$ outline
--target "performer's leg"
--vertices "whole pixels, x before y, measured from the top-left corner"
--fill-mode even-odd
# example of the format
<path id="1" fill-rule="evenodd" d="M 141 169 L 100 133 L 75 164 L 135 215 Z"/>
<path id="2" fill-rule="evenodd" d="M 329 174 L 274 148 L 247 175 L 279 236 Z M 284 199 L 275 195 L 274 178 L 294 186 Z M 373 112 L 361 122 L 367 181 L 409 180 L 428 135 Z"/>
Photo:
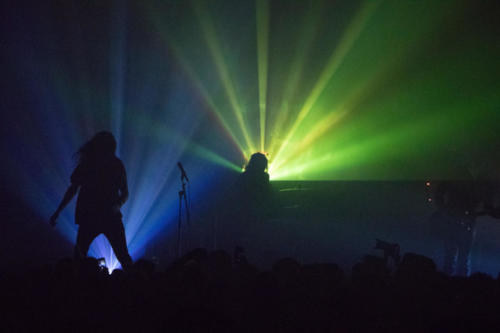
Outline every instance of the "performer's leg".
<path id="1" fill-rule="evenodd" d="M 84 226 L 79 226 L 76 243 L 74 250 L 74 256 L 77 260 L 85 258 L 89 249 L 90 245 L 95 238 L 99 235 L 99 231 L 95 227 L 86 225 L 88 226 L 82 225 Z"/>
<path id="2" fill-rule="evenodd" d="M 125 230 L 121 221 L 120 221 L 110 223 L 110 225 L 106 227 L 104 234 L 107 238 L 110 243 L 117 258 L 121 264 L 123 269 L 126 270 L 130 268 L 132 264 L 132 259 L 129 254 L 126 242 Z"/>

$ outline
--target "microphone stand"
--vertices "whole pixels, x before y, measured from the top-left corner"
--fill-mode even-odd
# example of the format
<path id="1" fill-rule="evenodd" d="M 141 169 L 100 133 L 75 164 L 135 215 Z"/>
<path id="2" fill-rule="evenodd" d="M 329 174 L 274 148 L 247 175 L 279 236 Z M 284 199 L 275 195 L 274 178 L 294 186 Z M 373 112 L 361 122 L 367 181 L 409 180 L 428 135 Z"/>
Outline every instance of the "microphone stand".
<path id="1" fill-rule="evenodd" d="M 177 258 L 180 258 L 181 252 L 181 235 L 182 215 L 182 203 L 184 202 L 185 209 L 186 213 L 186 221 L 188 228 L 190 225 L 190 214 L 186 190 L 186 181 L 189 181 L 185 175 L 186 174 L 182 174 L 181 177 L 181 181 L 182 187 L 180 191 L 178 193 L 179 197 L 179 201 L 178 224 L 177 247 Z"/>

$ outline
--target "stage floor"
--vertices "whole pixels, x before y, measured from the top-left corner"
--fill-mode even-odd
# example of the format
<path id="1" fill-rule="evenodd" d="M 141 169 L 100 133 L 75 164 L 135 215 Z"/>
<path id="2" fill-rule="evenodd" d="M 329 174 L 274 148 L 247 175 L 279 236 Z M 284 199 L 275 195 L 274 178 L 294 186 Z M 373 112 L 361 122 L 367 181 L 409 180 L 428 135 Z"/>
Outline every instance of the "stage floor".
<path id="1" fill-rule="evenodd" d="M 367 254 L 382 256 L 382 251 L 374 249 L 376 239 L 400 244 L 402 254 L 412 252 L 432 257 L 438 266 L 442 266 L 443 242 L 435 233 L 430 217 L 435 210 L 434 202 L 428 202 L 432 191 L 424 181 L 272 181 L 273 197 L 273 208 L 268 218 L 263 222 L 251 227 L 245 226 L 245 231 L 248 235 L 247 255 L 249 259 L 264 268 L 269 268 L 274 260 L 284 257 L 293 257 L 303 263 L 324 262 L 336 262 L 347 272 Z M 478 217 L 474 243 L 471 255 L 471 270 L 486 272 L 496 276 L 500 268 L 500 259 L 497 255 L 500 251 L 500 222 L 490 217 Z M 222 248 L 230 250 L 227 239 L 232 237 L 218 218 L 216 213 L 212 213 L 207 216 L 199 216 L 193 223 L 188 243 L 183 248 L 204 247 L 209 249 Z M 231 225 L 229 229 L 235 230 L 239 225 Z M 171 244 L 169 254 L 173 251 Z M 156 246 L 157 253 L 161 247 Z"/>

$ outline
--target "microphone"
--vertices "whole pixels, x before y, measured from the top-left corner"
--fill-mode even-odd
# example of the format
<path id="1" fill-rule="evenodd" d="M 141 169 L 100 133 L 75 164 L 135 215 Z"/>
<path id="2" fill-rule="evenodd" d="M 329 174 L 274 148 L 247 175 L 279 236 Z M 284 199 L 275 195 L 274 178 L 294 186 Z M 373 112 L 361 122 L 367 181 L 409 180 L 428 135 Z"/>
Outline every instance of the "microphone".
<path id="1" fill-rule="evenodd" d="M 181 172 L 181 180 L 184 179 L 189 182 L 189 180 L 181 162 L 179 161 L 177 164 Z"/>

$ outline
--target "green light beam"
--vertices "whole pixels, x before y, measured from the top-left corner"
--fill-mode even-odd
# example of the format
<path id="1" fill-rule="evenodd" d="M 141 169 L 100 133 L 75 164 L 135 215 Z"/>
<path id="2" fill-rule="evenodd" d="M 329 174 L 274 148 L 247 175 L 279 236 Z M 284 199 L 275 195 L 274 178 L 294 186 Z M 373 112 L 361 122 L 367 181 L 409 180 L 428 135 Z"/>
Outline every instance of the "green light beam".
<path id="1" fill-rule="evenodd" d="M 189 142 L 187 146 L 187 150 L 192 152 L 201 157 L 216 164 L 237 172 L 242 172 L 242 167 L 237 165 L 234 163 L 224 158 L 210 150 L 200 145 L 193 142 Z"/>
<path id="2" fill-rule="evenodd" d="M 179 44 L 168 32 L 168 30 L 164 25 L 158 13 L 154 12 L 153 21 L 157 29 L 164 32 L 160 35 L 169 48 L 173 53 L 176 59 L 182 67 L 185 72 L 198 91 L 209 108 L 209 112 L 216 118 L 232 141 L 239 150 L 242 156 L 245 156 L 245 152 L 242 149 L 243 145 L 242 144 L 226 120 L 219 108 L 216 104 L 200 78 L 185 57 Z"/>
<path id="3" fill-rule="evenodd" d="M 291 153 L 273 163 L 273 169 L 272 171 L 280 169 L 284 165 L 296 156 L 302 154 L 306 150 L 317 140 L 326 132 L 333 126 L 337 123 L 347 114 L 349 110 L 340 108 L 342 109 L 331 112 L 319 122 L 317 124 L 299 143 L 293 150 Z"/>
<path id="4" fill-rule="evenodd" d="M 288 76 L 284 94 L 277 112 L 272 132 L 276 139 L 272 140 L 269 150 L 270 155 L 274 155 L 274 151 L 280 143 L 278 139 L 283 128 L 282 124 L 283 124 L 289 114 L 288 109 L 288 102 L 297 89 L 302 76 L 306 57 L 311 49 L 311 44 L 318 27 L 317 21 L 322 9 L 323 9 L 324 1 L 320 1 L 310 8 L 301 25 L 306 28 L 301 30 L 291 67 L 293 69 Z"/>
<path id="5" fill-rule="evenodd" d="M 246 143 L 245 152 L 253 152 L 255 149 L 245 124 L 245 121 L 243 117 L 243 110 L 239 103 L 234 86 L 234 84 L 229 74 L 229 71 L 225 63 L 223 55 L 221 53 L 221 48 L 217 36 L 214 25 L 207 11 L 203 8 L 201 8 L 201 2 L 197 1 L 193 1 L 193 6 L 201 24 L 204 38 L 214 62 L 223 85 L 225 89 L 225 92 L 231 105 L 234 116 L 235 116 Z"/>
<path id="6" fill-rule="evenodd" d="M 261 152 L 265 150 L 266 119 L 267 88 L 268 60 L 269 21 L 269 4 L 267 0 L 256 0 L 256 16 L 257 38 L 257 55 L 258 75 L 259 97 L 260 139 L 260 146 Z"/>
<path id="7" fill-rule="evenodd" d="M 336 49 L 332 54 L 314 87 L 306 100 L 297 117 L 275 156 L 278 161 L 283 150 L 288 144 L 303 121 L 309 113 L 326 86 L 342 63 L 345 57 L 363 30 L 369 18 L 379 3 L 381 1 L 369 1 L 365 1 L 355 17 L 346 29 L 346 32 Z"/>
<path id="8" fill-rule="evenodd" d="M 334 153 L 329 153 L 323 156 L 313 159 L 311 159 L 307 162 L 301 163 L 297 163 L 290 167 L 286 168 L 276 169 L 278 171 L 272 171 L 276 168 L 272 168 L 272 164 L 271 163 L 269 172 L 271 180 L 301 179 L 304 172 L 309 172 L 320 166 L 328 165 L 330 167 L 332 166 L 332 162 L 337 159 Z"/>
<path id="9" fill-rule="evenodd" d="M 361 85 L 357 86 L 345 100 L 338 106 L 317 121 L 316 121 L 314 125 L 300 141 L 291 153 L 283 155 L 281 159 L 277 160 L 272 164 L 275 171 L 282 166 L 286 164 L 296 156 L 300 154 L 312 145 L 324 135 L 335 125 L 341 121 L 349 113 L 357 109 L 358 105 L 368 93 L 371 90 L 378 84 L 380 84 L 389 75 L 394 73 L 393 67 L 391 66 L 392 62 L 387 61 L 384 65 L 379 67 L 378 71 L 370 78 L 366 79 Z"/>
<path id="10" fill-rule="evenodd" d="M 213 163 L 241 173 L 242 168 L 234 163 L 212 151 L 201 145 L 191 140 L 187 140 L 184 133 L 180 133 L 173 130 L 165 124 L 160 122 L 154 121 L 148 116 L 143 115 L 141 116 L 136 116 L 134 124 L 139 127 L 146 127 L 152 130 L 152 132 L 157 139 L 163 142 L 175 142 L 186 150 L 191 152 L 198 156 L 207 160 Z"/>

